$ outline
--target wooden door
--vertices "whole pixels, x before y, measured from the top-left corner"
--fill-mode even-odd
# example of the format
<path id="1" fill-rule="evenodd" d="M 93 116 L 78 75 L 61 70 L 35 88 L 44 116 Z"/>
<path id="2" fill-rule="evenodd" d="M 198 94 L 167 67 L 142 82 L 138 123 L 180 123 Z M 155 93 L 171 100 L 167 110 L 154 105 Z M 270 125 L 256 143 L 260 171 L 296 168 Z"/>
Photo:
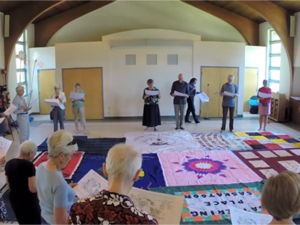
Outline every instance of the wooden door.
<path id="1" fill-rule="evenodd" d="M 50 113 L 51 109 L 51 107 L 46 104 L 45 104 L 44 100 L 47 99 L 49 99 L 54 90 L 55 80 L 55 70 L 41 70 L 38 76 L 39 94 L 40 114 L 42 115 L 46 115 Z"/>
<path id="2" fill-rule="evenodd" d="M 67 100 L 66 107 L 66 120 L 73 120 L 72 107 L 70 99 L 70 94 L 74 89 L 75 83 L 80 83 L 82 89 L 86 95 L 85 100 L 85 113 L 86 119 L 94 120 L 97 119 L 103 119 L 103 106 L 102 69 L 100 68 L 88 68 L 84 69 L 63 69 L 63 91 L 65 92 Z"/>
<path id="3" fill-rule="evenodd" d="M 232 82 L 238 86 L 238 68 L 219 68 L 220 70 L 220 82 L 219 91 L 220 91 L 223 85 L 228 82 L 228 77 L 229 75 L 233 75 L 234 77 L 234 81 Z M 220 106 L 218 114 L 218 117 L 222 117 L 223 115 L 222 102 L 222 98 L 220 101 Z M 236 104 L 234 117 L 235 116 L 237 115 L 237 104 L 238 98 L 236 98 Z"/>
<path id="4" fill-rule="evenodd" d="M 220 69 L 218 68 L 202 68 L 201 75 L 201 91 L 205 92 L 211 100 L 207 103 L 202 103 L 201 101 L 201 117 L 210 117 L 215 118 L 213 117 L 218 117 L 218 113 L 220 105 L 220 98 L 219 94 L 215 94 L 221 90 L 219 89 L 220 83 L 219 85 L 220 77 Z"/>
<path id="5" fill-rule="evenodd" d="M 249 112 L 249 99 L 253 96 L 257 95 L 258 87 L 258 69 L 256 68 L 246 68 L 245 70 L 245 74 L 244 93 L 244 102 L 243 111 L 245 112 Z"/>

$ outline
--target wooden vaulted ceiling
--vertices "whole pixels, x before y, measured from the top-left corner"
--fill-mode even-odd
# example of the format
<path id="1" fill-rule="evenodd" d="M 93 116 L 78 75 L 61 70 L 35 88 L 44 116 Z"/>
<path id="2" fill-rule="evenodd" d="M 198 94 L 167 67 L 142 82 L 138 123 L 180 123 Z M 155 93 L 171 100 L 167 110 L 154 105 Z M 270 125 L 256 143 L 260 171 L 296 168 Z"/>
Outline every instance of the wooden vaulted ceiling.
<path id="1" fill-rule="evenodd" d="M 35 24 L 36 47 L 41 47 L 45 46 L 51 37 L 62 27 L 73 20 L 113 2 L 113 0 L 75 1 L 68 0 L 54 1 L 14 1 L 0 1 L 0 11 L 11 16 L 10 31 L 10 37 L 5 38 L 5 61 L 7 66 L 15 44 L 21 34 L 31 22 Z M 216 16 L 230 24 L 238 30 L 244 37 L 248 44 L 253 45 L 258 45 L 259 23 L 268 21 L 278 33 L 282 40 L 283 44 L 287 50 L 291 62 L 293 57 L 292 41 L 288 34 L 289 16 L 296 12 L 300 12 L 300 0 L 296 1 L 291 0 L 279 1 L 261 0 L 263 1 L 243 1 L 235 0 L 231 1 L 195 0 L 190 1 L 182 0 L 185 3 Z"/>

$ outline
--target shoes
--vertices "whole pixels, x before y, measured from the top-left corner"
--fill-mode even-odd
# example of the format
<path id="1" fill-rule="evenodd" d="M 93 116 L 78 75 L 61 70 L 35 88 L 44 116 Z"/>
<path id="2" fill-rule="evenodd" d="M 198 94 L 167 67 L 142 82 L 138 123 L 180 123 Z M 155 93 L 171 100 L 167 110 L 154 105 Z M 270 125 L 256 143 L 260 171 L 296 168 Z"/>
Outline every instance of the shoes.
<path id="1" fill-rule="evenodd" d="M 230 130 L 231 133 L 234 133 L 234 130 Z"/>
<path id="2" fill-rule="evenodd" d="M 180 128 L 176 127 L 175 130 L 178 130 Z"/>
<path id="3" fill-rule="evenodd" d="M 222 133 L 226 131 L 224 130 L 219 131 Z"/>
<path id="4" fill-rule="evenodd" d="M 8 135 L 10 135 L 12 133 L 9 131 L 4 132 Z"/>
<path id="5" fill-rule="evenodd" d="M 196 120 L 198 121 L 195 121 L 196 124 L 200 123 L 200 121 Z"/>
<path id="6" fill-rule="evenodd" d="M 184 130 L 184 128 L 182 127 L 179 128 L 182 130 Z"/>
<path id="7" fill-rule="evenodd" d="M 185 123 L 191 123 L 191 121 L 187 120 L 186 119 Z"/>

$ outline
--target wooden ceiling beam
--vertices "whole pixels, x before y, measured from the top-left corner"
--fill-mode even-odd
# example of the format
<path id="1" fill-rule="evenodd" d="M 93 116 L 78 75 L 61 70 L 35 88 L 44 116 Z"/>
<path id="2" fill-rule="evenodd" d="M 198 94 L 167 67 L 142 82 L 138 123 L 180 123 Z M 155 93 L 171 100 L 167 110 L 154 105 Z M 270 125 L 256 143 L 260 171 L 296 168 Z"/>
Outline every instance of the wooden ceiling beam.
<path id="1" fill-rule="evenodd" d="M 40 22 L 35 24 L 35 47 L 42 47 L 46 46 L 46 45 L 52 36 L 61 28 L 65 25 L 74 20 L 86 14 L 105 6 L 115 1 L 109 1 L 103 0 L 101 1 L 92 1 L 76 7 L 68 10 L 46 19 Z"/>
<path id="2" fill-rule="evenodd" d="M 11 57 L 16 43 L 19 38 L 29 24 L 36 18 L 45 12 L 53 7 L 58 5 L 65 1 L 66 0 L 61 0 L 63 1 L 36 1 L 28 2 L 19 7 L 18 7 L 7 12 L 6 11 L 6 15 L 10 15 L 10 32 L 9 37 L 5 38 L 4 37 L 5 55 L 5 65 L 7 70 L 8 70 Z"/>
<path id="3" fill-rule="evenodd" d="M 182 1 L 194 7 L 206 12 L 219 18 L 228 23 L 240 32 L 241 34 L 245 39 L 248 44 L 253 45 L 259 45 L 259 24 L 251 20 L 222 8 L 204 1 Z"/>
<path id="4" fill-rule="evenodd" d="M 290 17 L 292 13 L 269 1 L 242 1 L 240 2 L 244 4 L 260 13 L 261 15 L 272 26 L 279 36 L 285 49 L 287 53 L 289 62 L 290 64 L 291 72 L 292 72 L 294 45 L 294 41 L 292 37 L 291 38 L 289 34 L 290 22 Z"/>

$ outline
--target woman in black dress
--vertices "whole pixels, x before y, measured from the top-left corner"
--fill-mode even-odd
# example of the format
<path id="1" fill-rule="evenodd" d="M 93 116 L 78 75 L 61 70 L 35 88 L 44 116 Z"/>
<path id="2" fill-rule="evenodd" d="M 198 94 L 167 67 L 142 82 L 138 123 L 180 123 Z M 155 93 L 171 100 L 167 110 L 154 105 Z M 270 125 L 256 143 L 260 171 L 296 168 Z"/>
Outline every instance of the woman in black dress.
<path id="1" fill-rule="evenodd" d="M 157 88 L 154 87 L 154 83 L 152 79 L 149 79 L 147 82 L 148 87 L 144 89 L 143 95 L 144 103 L 143 122 L 143 126 L 146 126 L 146 131 L 148 127 L 154 127 L 154 131 L 157 131 L 156 126 L 161 125 L 160 113 L 159 108 L 158 102 L 161 96 L 160 95 Z M 147 96 L 146 91 L 157 91 L 158 93 L 158 95 L 150 95 L 149 92 Z"/>

